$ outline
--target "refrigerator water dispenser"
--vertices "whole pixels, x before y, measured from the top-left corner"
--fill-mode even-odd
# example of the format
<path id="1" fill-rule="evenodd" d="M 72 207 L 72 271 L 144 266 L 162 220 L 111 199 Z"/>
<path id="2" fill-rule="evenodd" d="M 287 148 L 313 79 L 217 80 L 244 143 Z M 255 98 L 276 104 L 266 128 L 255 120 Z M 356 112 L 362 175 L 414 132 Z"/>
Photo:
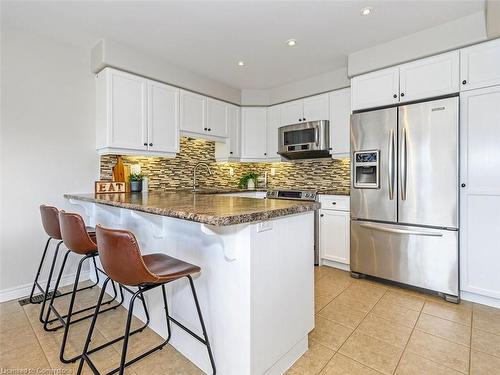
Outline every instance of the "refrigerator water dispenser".
<path id="1" fill-rule="evenodd" d="M 358 151 L 354 152 L 354 188 L 379 188 L 379 175 L 380 169 L 379 150 L 372 150 L 368 151 Z"/>

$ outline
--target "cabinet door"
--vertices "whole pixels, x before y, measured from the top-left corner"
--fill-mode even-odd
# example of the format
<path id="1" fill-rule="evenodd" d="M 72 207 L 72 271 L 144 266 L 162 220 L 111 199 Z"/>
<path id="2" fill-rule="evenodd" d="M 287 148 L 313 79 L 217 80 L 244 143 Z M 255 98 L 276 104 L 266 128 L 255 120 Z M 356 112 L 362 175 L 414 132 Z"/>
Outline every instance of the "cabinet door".
<path id="1" fill-rule="evenodd" d="M 179 89 L 177 88 L 153 81 L 148 81 L 148 149 L 152 151 L 165 152 L 175 152 L 179 151 Z"/>
<path id="2" fill-rule="evenodd" d="M 400 102 L 404 102 L 450 94 L 459 91 L 459 51 L 452 52 L 443 54 L 420 60 L 406 64 L 400 65 Z"/>
<path id="3" fill-rule="evenodd" d="M 207 130 L 209 135 L 223 137 L 227 137 L 227 109 L 228 105 L 224 102 L 210 98 L 207 98 Z"/>
<path id="4" fill-rule="evenodd" d="M 329 99 L 328 94 L 323 94 L 303 99 L 303 121 L 310 121 L 327 120 L 329 117 Z"/>
<path id="5" fill-rule="evenodd" d="M 475 90 L 461 93 L 461 143 L 460 147 L 461 161 L 460 224 L 461 290 L 496 298 L 500 298 L 500 247 L 496 236 L 498 232 L 500 219 L 500 162 L 499 146 L 500 142 L 500 86 Z"/>
<path id="6" fill-rule="evenodd" d="M 346 264 L 350 264 L 350 245 L 349 224 L 350 226 L 349 212 L 336 211 L 332 210 L 320 210 L 320 254 L 321 258 Z"/>
<path id="7" fill-rule="evenodd" d="M 228 105 L 228 138 L 225 143 L 228 143 L 229 157 L 241 157 L 241 135 L 240 112 L 240 108 L 236 106 L 232 105 Z"/>
<path id="8" fill-rule="evenodd" d="M 496 85 L 500 84 L 500 39 L 496 39 L 491 41 L 466 48 L 460 50 L 460 58 L 461 72 L 460 76 L 461 84 L 461 90 L 467 90 Z"/>
<path id="9" fill-rule="evenodd" d="M 267 109 L 267 157 L 271 159 L 279 158 L 278 151 L 278 129 L 281 125 L 281 106 L 272 106 Z"/>
<path id="10" fill-rule="evenodd" d="M 351 103 L 351 97 L 350 88 L 344 89 L 332 92 L 329 95 L 330 107 L 329 105 L 330 113 L 329 117 L 330 123 L 330 144 L 332 156 L 350 156 L 350 125 Z"/>
<path id="11" fill-rule="evenodd" d="M 266 159 L 266 132 L 267 112 L 267 108 L 255 107 L 241 108 L 242 118 L 242 159 Z"/>
<path id="12" fill-rule="evenodd" d="M 399 102 L 399 67 L 394 67 L 362 75 L 352 78 L 351 82 L 352 106 L 352 110 L 356 110 L 394 104 Z"/>
<path id="13" fill-rule="evenodd" d="M 303 121 L 303 99 L 285 103 L 281 105 L 281 122 L 282 126 L 286 125 L 295 124 Z"/>
<path id="14" fill-rule="evenodd" d="M 110 107 L 108 112 L 109 116 L 109 147 L 142 150 L 147 149 L 147 139 L 146 98 L 147 94 L 146 81 L 144 78 L 110 69 L 107 73 L 109 76 L 109 93 L 110 97 L 108 102 Z"/>
<path id="15" fill-rule="evenodd" d="M 190 92 L 184 90 L 180 90 L 180 130 L 183 131 L 195 133 L 205 133 L 206 125 L 206 97 Z"/>

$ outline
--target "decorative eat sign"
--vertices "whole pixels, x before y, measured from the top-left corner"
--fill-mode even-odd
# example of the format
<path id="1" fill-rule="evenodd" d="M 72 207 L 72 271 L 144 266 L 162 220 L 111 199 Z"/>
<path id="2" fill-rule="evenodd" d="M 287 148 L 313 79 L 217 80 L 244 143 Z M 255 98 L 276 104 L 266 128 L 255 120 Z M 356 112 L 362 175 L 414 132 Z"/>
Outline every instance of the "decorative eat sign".
<path id="1" fill-rule="evenodd" d="M 121 182 L 101 181 L 96 181 L 95 184 L 95 193 L 98 194 L 120 193 L 122 193 L 126 192 L 126 187 L 125 182 Z"/>

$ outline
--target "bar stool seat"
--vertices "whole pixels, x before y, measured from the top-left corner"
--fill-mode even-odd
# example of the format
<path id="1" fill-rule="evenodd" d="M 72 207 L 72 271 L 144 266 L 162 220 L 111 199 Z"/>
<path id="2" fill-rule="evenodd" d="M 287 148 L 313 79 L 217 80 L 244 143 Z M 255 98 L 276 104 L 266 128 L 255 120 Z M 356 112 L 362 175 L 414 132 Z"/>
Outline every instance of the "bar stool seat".
<path id="1" fill-rule="evenodd" d="M 39 318 L 41 323 L 46 323 L 45 318 L 44 320 L 46 302 L 51 298 L 50 293 L 52 293 L 55 298 L 64 297 L 72 292 L 59 293 L 56 286 L 52 292 L 50 289 L 51 283 L 61 244 L 63 244 L 59 219 L 59 211 L 56 207 L 44 205 L 40 205 L 40 213 L 43 227 L 48 237 L 38 268 L 29 298 L 30 303 L 41 303 Z M 38 282 L 45 260 L 49 245 L 52 240 L 58 241 L 54 252 L 48 275 L 47 282 L 45 288 Z M 91 285 L 76 290 L 79 292 L 83 290 L 90 289 L 97 285 L 99 280 L 98 274 L 96 269 L 96 282 Z M 95 239 L 95 228 L 89 226 L 84 229 Z M 42 294 L 35 297 L 35 292 L 37 288 Z M 54 322 L 56 319 L 48 322 L 49 324 Z"/>
<path id="2" fill-rule="evenodd" d="M 61 362 L 66 363 L 74 362 L 81 357 L 79 355 L 68 358 L 65 355 L 66 345 L 71 325 L 86 319 L 93 318 L 97 304 L 85 307 L 75 311 L 75 302 L 78 291 L 78 285 L 80 280 L 80 276 L 84 262 L 88 260 L 93 260 L 97 276 L 99 272 L 108 278 L 108 275 L 96 265 L 95 260 L 98 254 L 98 248 L 96 242 L 96 233 L 88 230 L 82 217 L 75 213 L 68 213 L 64 211 L 60 211 L 58 215 L 61 235 L 62 240 L 68 249 L 62 261 L 58 277 L 54 288 L 58 289 L 66 264 L 68 257 L 71 253 L 81 256 L 77 269 L 72 289 L 70 302 L 66 314 L 63 315 L 54 304 L 54 294 L 49 303 L 45 319 L 44 328 L 47 331 L 54 331 L 64 327 L 63 336 L 60 349 L 59 357 Z M 119 284 L 120 299 L 118 300 L 118 294 L 114 281 L 112 284 L 113 292 L 113 296 L 107 301 L 98 305 L 109 305 L 109 307 L 98 312 L 101 313 L 115 309 L 121 305 L 123 301 L 123 292 Z M 56 326 L 49 326 L 49 324 L 58 321 L 60 324 Z M 51 314 L 55 315 L 55 319 L 50 319 Z M 93 311 L 85 315 L 80 313 Z M 99 347 L 93 349 L 99 351 Z"/>
<path id="3" fill-rule="evenodd" d="M 126 290 L 133 293 L 129 303 L 125 334 L 101 346 L 105 346 L 123 339 L 122 351 L 119 366 L 106 374 L 110 375 L 116 373 L 123 375 L 126 367 L 162 348 L 169 342 L 171 335 L 171 323 L 175 324 L 200 342 L 206 347 L 213 373 L 216 374 L 216 366 L 193 280 L 192 275 L 201 272 L 200 267 L 172 257 L 162 253 L 151 254 L 142 256 L 137 240 L 131 231 L 105 228 L 99 225 L 96 228 L 99 257 L 104 270 L 108 276 L 103 285 L 80 359 L 77 375 L 82 373 L 85 362 L 95 374 L 100 374 L 89 356 L 95 349 L 90 350 L 89 347 L 100 309 L 106 286 L 109 281 L 116 281 Z M 127 361 L 127 353 L 129 337 L 136 332 L 131 332 L 131 325 L 135 300 L 141 297 L 144 301 L 144 293 L 156 288 L 161 288 L 167 327 L 167 337 L 163 342 L 140 355 Z M 201 336 L 194 332 L 169 314 L 165 284 L 184 278 L 188 279 L 203 335 Z M 128 290 L 127 286 L 138 287 L 137 291 Z"/>
<path id="4" fill-rule="evenodd" d="M 201 268 L 197 266 L 169 256 L 161 253 L 154 253 L 156 254 L 145 255 L 142 257 L 145 264 L 149 271 L 158 277 L 158 282 L 163 282 L 176 279 L 200 272 Z"/>

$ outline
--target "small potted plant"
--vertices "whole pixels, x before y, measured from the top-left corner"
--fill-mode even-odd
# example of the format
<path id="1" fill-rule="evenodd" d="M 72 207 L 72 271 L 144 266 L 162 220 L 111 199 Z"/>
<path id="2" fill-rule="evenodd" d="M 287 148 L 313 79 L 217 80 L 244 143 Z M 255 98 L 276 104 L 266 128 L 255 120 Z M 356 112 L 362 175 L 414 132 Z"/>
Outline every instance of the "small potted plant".
<path id="1" fill-rule="evenodd" d="M 248 172 L 241 177 L 239 181 L 239 187 L 241 188 L 254 189 L 256 185 L 258 174 L 254 172 Z"/>
<path id="2" fill-rule="evenodd" d="M 144 175 L 140 173 L 132 173 L 129 178 L 130 182 L 130 191 L 133 192 L 141 192 L 142 190 L 142 181 L 144 177 Z"/>

